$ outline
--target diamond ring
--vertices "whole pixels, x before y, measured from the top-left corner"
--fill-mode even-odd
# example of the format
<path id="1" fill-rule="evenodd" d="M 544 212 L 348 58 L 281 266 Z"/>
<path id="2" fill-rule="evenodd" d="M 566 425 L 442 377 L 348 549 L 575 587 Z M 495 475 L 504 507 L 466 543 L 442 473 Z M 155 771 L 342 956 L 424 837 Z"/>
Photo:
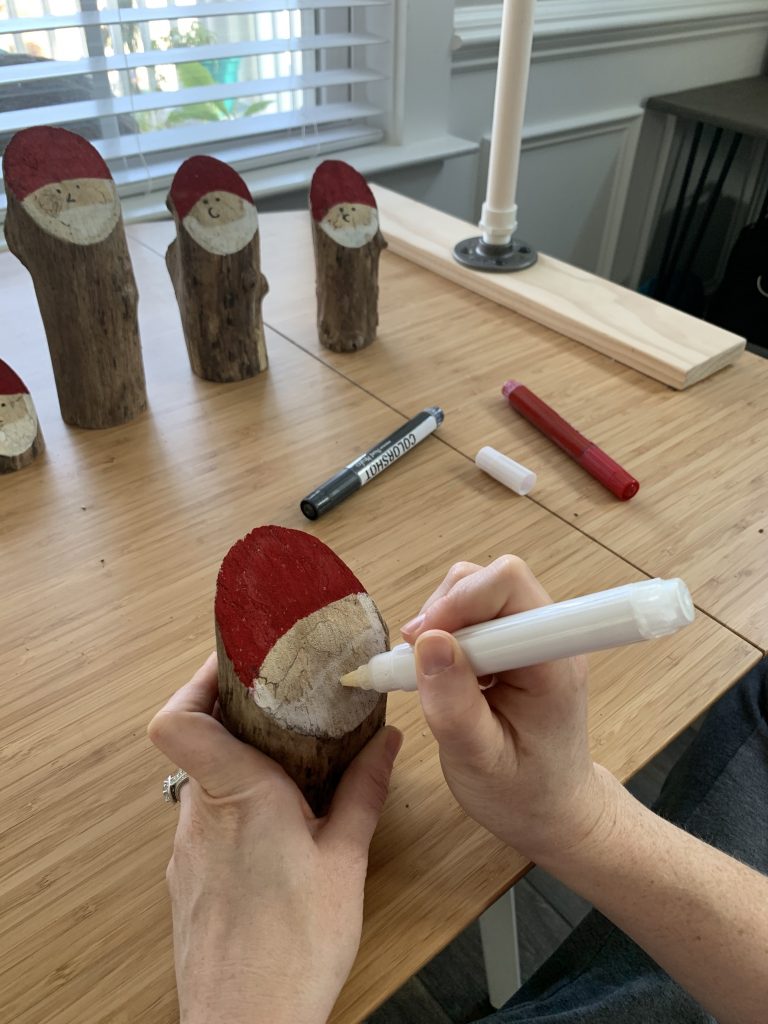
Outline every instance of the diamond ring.
<path id="1" fill-rule="evenodd" d="M 163 783 L 163 798 L 166 803 L 179 803 L 179 793 L 182 786 L 189 778 L 188 773 L 181 768 L 174 773 L 168 776 Z"/>

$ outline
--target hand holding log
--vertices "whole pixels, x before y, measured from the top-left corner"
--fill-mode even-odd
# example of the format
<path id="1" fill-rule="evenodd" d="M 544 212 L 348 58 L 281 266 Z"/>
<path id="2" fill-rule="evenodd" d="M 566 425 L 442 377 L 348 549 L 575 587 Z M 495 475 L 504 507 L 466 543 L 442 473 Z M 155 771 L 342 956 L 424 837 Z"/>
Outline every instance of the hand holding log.
<path id="1" fill-rule="evenodd" d="M 326 814 L 335 787 L 348 764 L 384 723 L 386 697 L 369 691 L 351 691 L 340 684 L 340 676 L 388 648 L 388 631 L 374 603 L 348 567 L 323 542 L 301 531 L 266 525 L 251 532 L 231 548 L 221 566 L 217 583 L 215 609 L 221 715 L 230 731 L 278 761 L 298 785 L 316 815 Z"/>

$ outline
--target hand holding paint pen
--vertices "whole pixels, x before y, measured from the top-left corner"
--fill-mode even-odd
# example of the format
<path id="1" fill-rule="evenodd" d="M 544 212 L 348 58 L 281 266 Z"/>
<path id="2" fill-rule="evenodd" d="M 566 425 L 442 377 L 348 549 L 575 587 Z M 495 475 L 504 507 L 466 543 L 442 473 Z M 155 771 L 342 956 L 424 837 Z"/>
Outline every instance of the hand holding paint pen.
<path id="1" fill-rule="evenodd" d="M 315 520 L 350 496 L 413 448 L 422 440 L 437 429 L 444 419 L 443 409 L 437 407 L 431 407 L 422 411 L 315 489 L 301 501 L 300 507 L 303 514 L 309 519 Z"/>
<path id="2" fill-rule="evenodd" d="M 522 612 L 458 630 L 454 635 L 478 677 L 576 655 L 625 645 L 670 634 L 691 623 L 695 613 L 690 593 L 682 579 L 651 579 Z M 376 655 L 365 665 L 341 678 L 342 685 L 384 692 L 416 689 L 416 674 L 413 647 L 401 643 L 388 652 Z"/>

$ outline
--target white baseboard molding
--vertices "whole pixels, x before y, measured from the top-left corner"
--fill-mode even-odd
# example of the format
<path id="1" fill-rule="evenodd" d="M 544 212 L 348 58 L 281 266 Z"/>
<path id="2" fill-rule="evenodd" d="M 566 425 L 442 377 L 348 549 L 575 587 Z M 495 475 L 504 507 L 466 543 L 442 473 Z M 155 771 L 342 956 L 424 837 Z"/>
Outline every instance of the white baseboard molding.
<path id="1" fill-rule="evenodd" d="M 643 109 L 639 106 L 601 112 L 594 115 L 524 125 L 521 146 L 522 150 L 526 150 L 545 147 L 625 130 L 643 116 Z"/>

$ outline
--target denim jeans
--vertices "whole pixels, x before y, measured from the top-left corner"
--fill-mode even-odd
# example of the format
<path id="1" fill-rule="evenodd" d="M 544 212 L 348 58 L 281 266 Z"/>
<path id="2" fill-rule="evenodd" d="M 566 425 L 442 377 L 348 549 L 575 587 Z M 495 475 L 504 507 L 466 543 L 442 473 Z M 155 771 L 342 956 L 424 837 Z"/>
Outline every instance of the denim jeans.
<path id="1" fill-rule="evenodd" d="M 653 809 L 661 816 L 761 872 L 768 875 L 768 657 L 745 676 L 711 708 L 696 738 L 671 772 Z M 482 1024 L 676 1024 L 710 1024 L 717 1023 L 639 947 L 598 912 L 592 911 L 530 980 L 497 1013 L 485 1018 Z"/>

